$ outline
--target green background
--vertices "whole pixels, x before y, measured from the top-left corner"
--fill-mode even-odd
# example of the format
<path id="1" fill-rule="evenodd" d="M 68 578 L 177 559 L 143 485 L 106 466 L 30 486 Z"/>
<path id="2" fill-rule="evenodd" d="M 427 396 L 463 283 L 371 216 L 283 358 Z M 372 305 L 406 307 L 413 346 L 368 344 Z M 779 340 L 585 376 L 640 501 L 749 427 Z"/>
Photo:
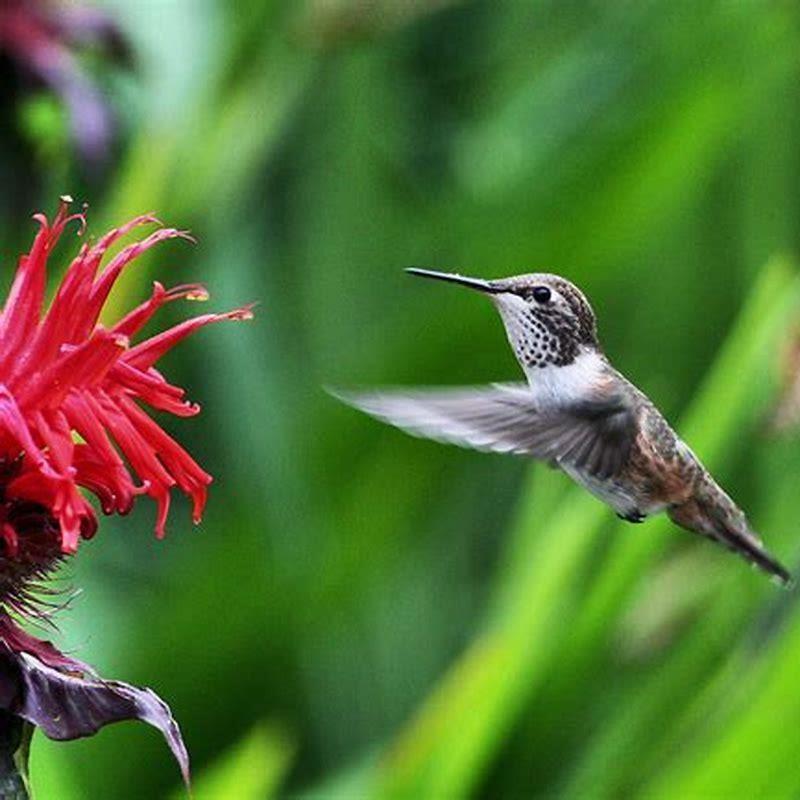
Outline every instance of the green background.
<path id="1" fill-rule="evenodd" d="M 186 502 L 176 502 L 163 543 L 152 537 L 153 509 L 145 502 L 127 519 L 107 519 L 62 574 L 84 592 L 60 618 L 59 644 L 111 677 L 151 686 L 171 703 L 193 757 L 197 798 L 524 798 L 797 797 L 800 792 L 800 621 L 795 592 L 784 592 L 729 554 L 658 519 L 630 527 L 559 474 L 507 457 L 479 454 L 413 439 L 343 407 L 324 393 L 323 385 L 452 384 L 517 379 L 518 373 L 492 306 L 471 293 L 410 279 L 401 267 L 416 263 L 490 278 L 545 268 L 574 279 L 593 300 L 607 354 L 658 404 L 790 567 L 800 563 L 798 438 L 767 436 L 764 423 L 778 388 L 780 353 L 796 314 L 800 149 L 800 10 L 783 2 L 589 2 L 354 0 L 225 3 L 208 0 L 106 2 L 132 47 L 127 69 L 85 52 L 84 64 L 106 94 L 121 124 L 113 158 L 104 174 L 91 174 L 73 155 L 60 105 L 42 90 L 8 104 L 0 166 L 4 280 L 34 233 L 30 212 L 53 209 L 64 191 L 89 202 L 92 233 L 146 211 L 194 232 L 200 244 L 167 243 L 132 270 L 113 300 L 109 318 L 146 296 L 151 282 L 206 281 L 214 310 L 258 301 L 255 321 L 203 331 L 166 359 L 163 369 L 205 407 L 199 419 L 162 421 L 216 477 L 205 519 L 193 530 Z M 40 798 L 179 797 L 179 773 L 155 730 L 128 722 L 72 744 L 35 739 L 31 773 Z M 192 305 L 167 310 L 168 321 L 198 310 Z"/>

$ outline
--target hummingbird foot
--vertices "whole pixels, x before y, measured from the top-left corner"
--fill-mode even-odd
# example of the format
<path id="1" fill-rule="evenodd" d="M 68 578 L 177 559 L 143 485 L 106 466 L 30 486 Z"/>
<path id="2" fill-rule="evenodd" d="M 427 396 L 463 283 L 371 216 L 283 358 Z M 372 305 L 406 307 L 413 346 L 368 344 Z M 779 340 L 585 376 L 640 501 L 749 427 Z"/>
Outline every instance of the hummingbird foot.
<path id="1" fill-rule="evenodd" d="M 642 523 L 646 520 L 646 515 L 641 513 L 637 510 L 625 514 L 617 513 L 617 516 L 621 519 L 628 522 L 637 524 Z"/>

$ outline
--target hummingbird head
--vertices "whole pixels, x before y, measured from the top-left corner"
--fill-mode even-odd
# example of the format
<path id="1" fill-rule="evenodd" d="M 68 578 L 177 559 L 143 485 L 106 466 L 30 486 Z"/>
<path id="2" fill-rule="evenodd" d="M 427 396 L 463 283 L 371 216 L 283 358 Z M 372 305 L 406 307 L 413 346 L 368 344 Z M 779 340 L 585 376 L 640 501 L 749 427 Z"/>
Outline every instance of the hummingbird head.
<path id="1" fill-rule="evenodd" d="M 412 274 L 459 284 L 487 294 L 497 307 L 505 327 L 509 341 L 520 364 L 526 369 L 570 365 L 582 352 L 599 350 L 595 315 L 585 295 L 571 282 L 557 275 L 546 273 L 534 273 L 494 280 L 485 280 L 413 267 L 406 270 Z"/>

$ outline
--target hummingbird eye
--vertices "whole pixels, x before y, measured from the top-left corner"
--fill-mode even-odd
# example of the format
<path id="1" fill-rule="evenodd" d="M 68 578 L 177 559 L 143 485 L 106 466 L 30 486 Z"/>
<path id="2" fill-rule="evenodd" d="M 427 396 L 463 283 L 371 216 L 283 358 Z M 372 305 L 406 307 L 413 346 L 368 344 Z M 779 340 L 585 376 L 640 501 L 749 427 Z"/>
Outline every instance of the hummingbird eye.
<path id="1" fill-rule="evenodd" d="M 536 301 L 543 304 L 548 302 L 551 298 L 551 290 L 545 286 L 538 286 L 533 288 L 530 296 Z"/>

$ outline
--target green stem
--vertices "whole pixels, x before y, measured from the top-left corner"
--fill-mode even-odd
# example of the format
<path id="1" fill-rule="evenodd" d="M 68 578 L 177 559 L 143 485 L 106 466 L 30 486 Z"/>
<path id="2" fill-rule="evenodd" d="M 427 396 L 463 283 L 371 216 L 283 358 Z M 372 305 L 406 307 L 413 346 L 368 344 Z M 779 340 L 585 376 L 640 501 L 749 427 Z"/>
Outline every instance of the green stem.
<path id="1" fill-rule="evenodd" d="M 27 783 L 27 766 L 30 741 L 32 730 L 22 719 L 4 711 L 0 715 L 0 800 L 29 800 L 30 796 Z"/>

